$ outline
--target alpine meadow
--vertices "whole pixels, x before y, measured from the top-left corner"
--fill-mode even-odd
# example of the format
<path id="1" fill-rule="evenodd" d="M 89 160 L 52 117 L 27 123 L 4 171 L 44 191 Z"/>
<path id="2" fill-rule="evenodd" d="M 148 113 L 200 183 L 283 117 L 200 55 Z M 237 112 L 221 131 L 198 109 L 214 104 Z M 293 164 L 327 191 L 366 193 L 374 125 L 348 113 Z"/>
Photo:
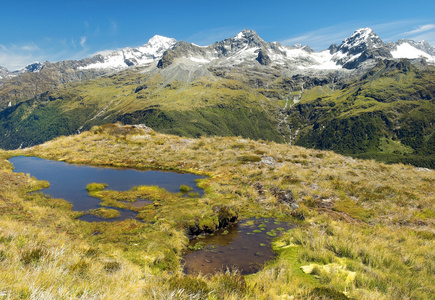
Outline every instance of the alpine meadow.
<path id="1" fill-rule="evenodd" d="M 430 44 L 406 39 L 385 43 L 371 28 L 360 28 L 347 38 L 323 51 L 315 51 L 308 46 L 297 45 L 290 47 L 277 42 L 266 42 L 253 30 L 246 29 L 234 36 L 204 47 L 157 35 L 140 47 L 122 49 L 79 60 L 35 63 L 15 72 L 0 68 L 0 299 L 434 299 L 435 291 L 435 60 L 435 49 Z M 65 177 L 61 190 L 70 191 L 79 176 L 57 173 L 51 166 L 55 160 L 72 167 L 93 166 L 97 174 L 106 169 L 121 171 L 156 171 L 155 176 L 195 175 L 194 184 L 176 183 L 174 190 L 145 182 L 119 189 L 100 178 L 90 179 L 83 174 L 83 186 L 71 192 L 72 200 L 49 195 L 46 190 L 57 185 L 28 171 L 14 171 L 14 159 L 37 156 L 48 163 L 43 172 Z M 237 262 L 228 266 L 222 258 L 224 246 Z M 80 209 L 79 201 L 96 201 L 93 209 Z M 245 242 L 236 249 L 236 243 L 243 236 Z M 88 200 L 76 199 L 81 192 Z"/>

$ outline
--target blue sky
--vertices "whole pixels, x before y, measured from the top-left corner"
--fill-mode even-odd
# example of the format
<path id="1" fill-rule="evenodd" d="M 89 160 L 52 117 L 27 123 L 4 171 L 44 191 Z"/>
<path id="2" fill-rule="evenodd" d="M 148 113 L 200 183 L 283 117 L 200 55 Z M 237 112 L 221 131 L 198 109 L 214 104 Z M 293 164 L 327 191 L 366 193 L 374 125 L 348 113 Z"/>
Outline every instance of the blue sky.
<path id="1" fill-rule="evenodd" d="M 311 46 L 314 50 L 324 50 L 332 43 L 339 43 L 360 27 L 370 27 L 386 42 L 406 38 L 418 41 L 423 39 L 435 46 L 435 1 L 421 0 L 406 1 L 402 0 L 390 1 L 334 1 L 252 0 L 248 1 L 226 0 L 215 1 L 203 0 L 166 1 L 112 0 L 79 0 L 75 1 L 19 0 L 2 2 L 0 10 L 0 65 L 12 70 L 20 69 L 35 61 L 56 61 L 89 57 L 101 51 L 140 46 L 144 44 L 153 36 L 157 34 L 201 45 L 207 45 L 235 35 L 245 28 L 254 30 L 266 41 L 277 41 L 287 45 L 298 43 Z"/>

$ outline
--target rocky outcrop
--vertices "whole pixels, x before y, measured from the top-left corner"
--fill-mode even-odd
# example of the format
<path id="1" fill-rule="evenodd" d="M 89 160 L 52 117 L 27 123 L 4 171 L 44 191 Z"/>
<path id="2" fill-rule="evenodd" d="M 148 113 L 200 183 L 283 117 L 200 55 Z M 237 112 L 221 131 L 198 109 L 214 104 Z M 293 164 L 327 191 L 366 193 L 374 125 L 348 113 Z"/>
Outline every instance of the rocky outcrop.
<path id="1" fill-rule="evenodd" d="M 270 65 L 272 62 L 270 58 L 267 54 L 262 48 L 259 52 L 256 60 L 262 65 Z"/>

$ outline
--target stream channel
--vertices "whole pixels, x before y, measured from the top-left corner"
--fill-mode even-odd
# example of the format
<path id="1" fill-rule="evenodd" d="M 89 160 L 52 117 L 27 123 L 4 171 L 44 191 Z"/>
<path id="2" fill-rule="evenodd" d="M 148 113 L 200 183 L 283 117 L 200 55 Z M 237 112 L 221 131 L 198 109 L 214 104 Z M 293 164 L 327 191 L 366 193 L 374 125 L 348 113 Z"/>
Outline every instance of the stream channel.
<path id="1" fill-rule="evenodd" d="M 192 174 L 150 170 L 144 171 L 128 169 L 68 164 L 64 162 L 47 160 L 35 157 L 17 156 L 9 160 L 14 166 L 14 172 L 27 173 L 39 180 L 45 180 L 50 183 L 50 187 L 41 191 L 53 198 L 62 198 L 73 204 L 73 209 L 77 211 L 85 211 L 100 208 L 101 199 L 90 197 L 85 187 L 90 183 L 108 183 L 107 189 L 121 191 L 128 190 L 135 186 L 144 185 L 154 185 L 165 188 L 169 192 L 178 193 L 182 184 L 193 188 L 193 192 L 203 196 L 203 190 L 197 187 L 195 181 L 204 177 Z M 271 248 L 271 243 L 274 237 L 284 230 L 290 229 L 294 225 L 283 223 L 279 223 L 272 219 L 251 219 L 240 221 L 216 232 L 212 235 L 200 236 L 191 240 L 189 248 L 183 256 L 184 272 L 188 274 L 211 274 L 221 271 L 238 269 L 244 275 L 258 272 L 266 262 L 273 258 L 274 254 Z M 121 212 L 120 218 L 106 219 L 88 214 L 81 216 L 80 220 L 91 222 L 107 221 L 111 222 L 124 220 L 130 218 L 135 218 L 137 213 L 126 209 L 113 208 Z M 138 199 L 138 204 L 147 203 L 148 199 Z"/>

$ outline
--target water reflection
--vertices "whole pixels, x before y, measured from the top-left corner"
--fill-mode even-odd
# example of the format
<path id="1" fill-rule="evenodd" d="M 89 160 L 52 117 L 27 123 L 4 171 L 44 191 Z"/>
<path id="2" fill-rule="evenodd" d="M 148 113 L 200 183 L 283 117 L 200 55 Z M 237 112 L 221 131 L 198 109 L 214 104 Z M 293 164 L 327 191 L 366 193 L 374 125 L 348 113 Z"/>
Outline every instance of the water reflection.
<path id="1" fill-rule="evenodd" d="M 90 196 L 86 190 L 86 186 L 90 183 L 95 182 L 108 184 L 107 189 L 121 191 L 125 191 L 130 189 L 134 186 L 145 185 L 154 185 L 165 188 L 168 192 L 178 193 L 181 185 L 186 185 L 193 188 L 193 192 L 203 195 L 203 190 L 196 186 L 195 180 L 203 177 L 192 174 L 186 174 L 151 170 L 143 171 L 131 169 L 107 168 L 69 164 L 64 162 L 47 160 L 35 157 L 28 157 L 21 156 L 11 158 L 10 161 L 14 166 L 14 172 L 28 173 L 39 180 L 45 180 L 50 183 L 50 187 L 41 191 L 54 198 L 61 198 L 66 200 L 73 204 L 73 209 L 77 211 L 87 211 L 91 209 L 99 208 L 101 200 Z M 93 220 L 97 221 L 102 220 L 108 221 L 121 220 L 128 218 L 135 218 L 136 213 L 128 210 L 117 209 L 122 214 L 119 218 L 108 220 L 94 216 L 84 216 L 79 219 Z M 138 205 L 143 205 L 148 200 L 144 199 L 140 199 Z"/>
<path id="2" fill-rule="evenodd" d="M 251 219 L 242 221 L 227 228 L 220 230 L 213 235 L 197 238 L 190 241 L 190 248 L 203 248 L 196 251 L 192 249 L 186 252 L 183 258 L 184 270 L 185 274 L 212 274 L 221 271 L 236 269 L 240 271 L 244 275 L 258 272 L 262 268 L 265 263 L 274 257 L 274 253 L 271 248 L 271 243 L 274 237 L 278 235 L 280 231 L 290 229 L 293 225 L 277 222 L 271 219 Z"/>

